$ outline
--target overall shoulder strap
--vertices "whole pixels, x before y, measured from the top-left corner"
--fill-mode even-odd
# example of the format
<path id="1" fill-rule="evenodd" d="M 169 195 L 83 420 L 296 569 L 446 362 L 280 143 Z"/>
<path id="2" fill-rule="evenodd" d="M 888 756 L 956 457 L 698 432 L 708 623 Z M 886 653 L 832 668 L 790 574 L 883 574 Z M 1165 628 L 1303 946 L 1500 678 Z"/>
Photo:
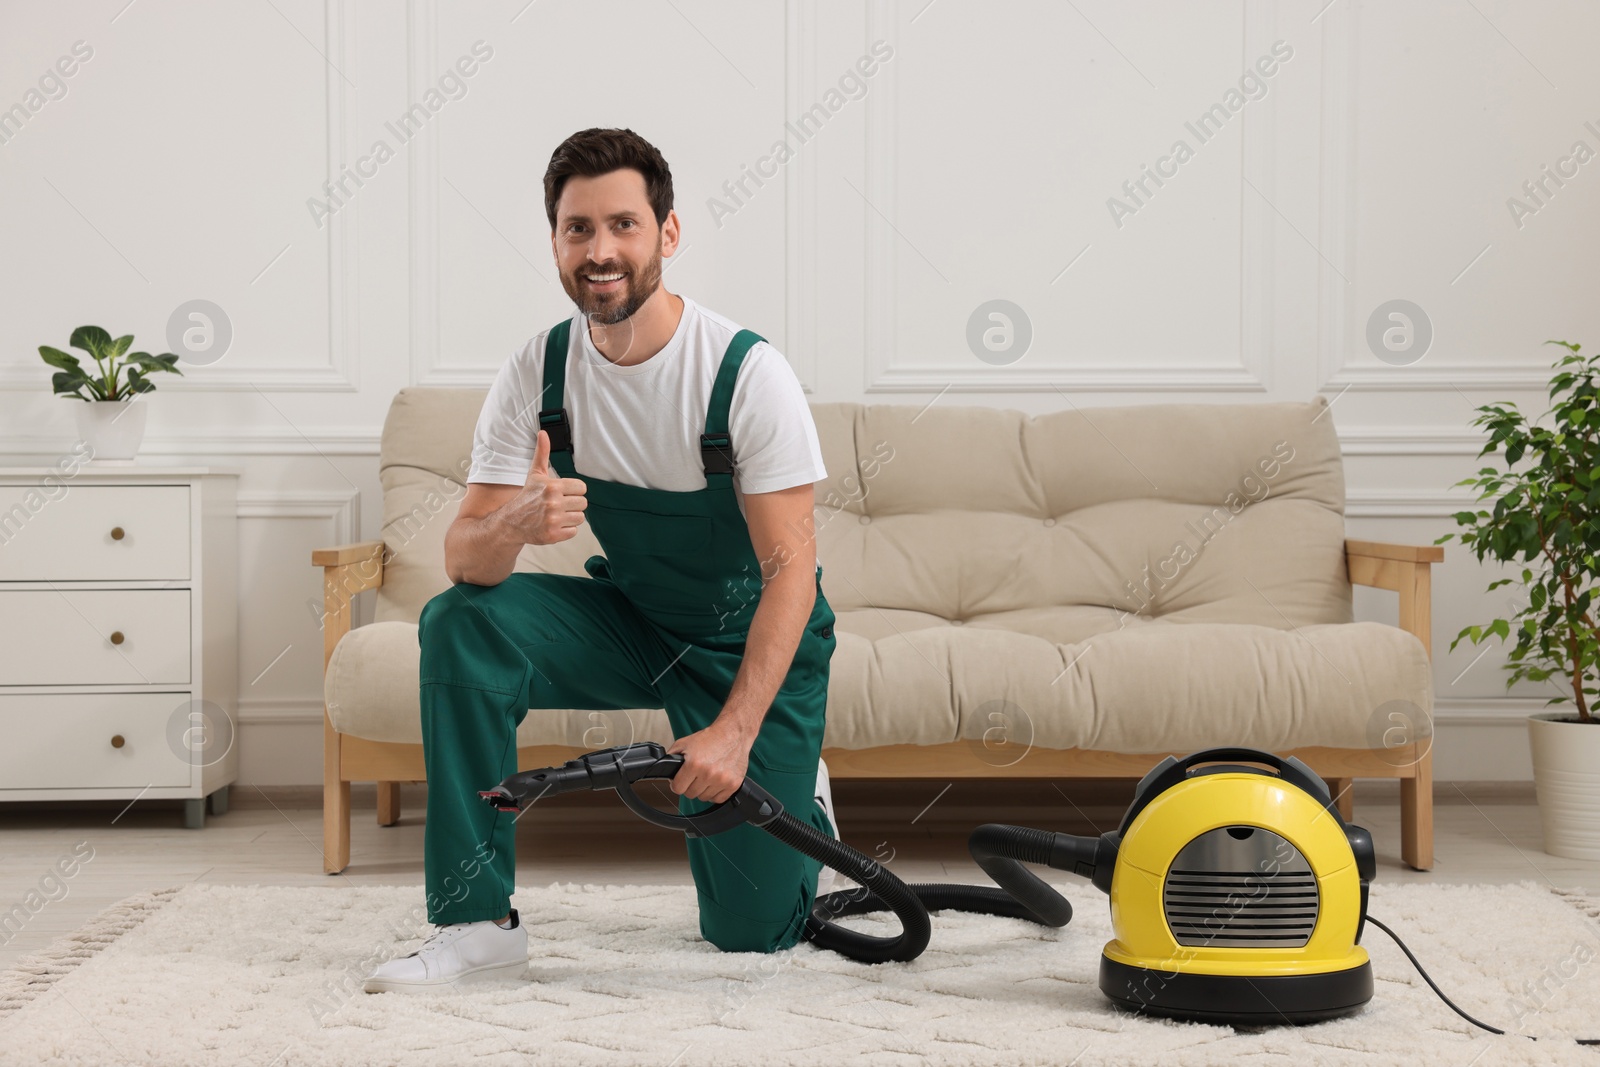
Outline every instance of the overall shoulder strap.
<path id="1" fill-rule="evenodd" d="M 538 425 L 549 434 L 552 452 L 572 452 L 571 429 L 564 403 L 564 389 L 566 362 L 569 346 L 571 319 L 561 321 L 548 331 L 544 356 L 542 406 L 538 414 Z"/>
<path id="2" fill-rule="evenodd" d="M 702 459 L 709 486 L 713 484 L 712 475 L 720 475 L 730 484 L 734 468 L 732 443 L 729 434 L 729 410 L 737 376 L 745 356 L 753 345 L 766 339 L 748 330 L 740 330 L 733 338 L 721 361 L 711 394 L 706 417 L 705 430 L 700 436 Z"/>

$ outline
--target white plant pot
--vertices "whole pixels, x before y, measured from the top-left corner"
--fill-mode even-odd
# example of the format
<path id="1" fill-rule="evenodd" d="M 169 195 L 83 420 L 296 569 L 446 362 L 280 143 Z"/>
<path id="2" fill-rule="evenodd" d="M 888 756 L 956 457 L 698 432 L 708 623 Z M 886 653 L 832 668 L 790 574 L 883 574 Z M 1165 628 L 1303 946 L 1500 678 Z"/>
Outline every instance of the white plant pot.
<path id="1" fill-rule="evenodd" d="M 1553 856 L 1600 861 L 1600 721 L 1580 722 L 1574 709 L 1535 713 L 1529 717 L 1529 738 L 1545 851 Z"/>
<path id="2" fill-rule="evenodd" d="M 147 406 L 142 399 L 136 398 L 128 401 L 94 401 L 74 403 L 78 435 L 91 449 L 91 461 L 131 461 L 138 451 L 145 429 Z"/>

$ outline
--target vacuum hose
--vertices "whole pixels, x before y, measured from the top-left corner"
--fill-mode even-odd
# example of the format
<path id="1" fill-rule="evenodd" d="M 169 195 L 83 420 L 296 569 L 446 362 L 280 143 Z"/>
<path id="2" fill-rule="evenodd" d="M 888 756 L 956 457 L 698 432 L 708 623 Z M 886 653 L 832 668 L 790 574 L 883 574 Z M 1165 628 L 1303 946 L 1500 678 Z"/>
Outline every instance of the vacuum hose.
<path id="1" fill-rule="evenodd" d="M 999 888 L 945 883 L 908 884 L 874 860 L 784 811 L 781 803 L 748 777 L 732 797 L 698 815 L 673 815 L 649 805 L 634 794 L 632 783 L 644 778 L 673 778 L 684 760 L 650 741 L 589 753 L 562 766 L 517 773 L 479 796 L 500 811 L 514 811 L 547 795 L 584 789 L 615 789 L 624 803 L 644 820 L 694 836 L 711 836 L 747 822 L 760 827 L 778 840 L 857 882 L 861 888 L 828 893 L 816 899 L 802 935 L 808 940 L 861 962 L 910 961 L 924 952 L 932 932 L 928 911 L 949 909 L 1023 919 L 1055 928 L 1068 924 L 1073 913 L 1068 900 L 1022 865 L 1037 863 L 1091 876 L 1100 841 L 1015 826 L 985 824 L 973 832 L 968 850 Z M 893 910 L 902 927 L 896 936 L 868 935 L 837 924 L 834 919 L 884 910 Z"/>
<path id="2" fill-rule="evenodd" d="M 930 931 L 926 912 L 945 909 L 1018 918 L 1053 927 L 1065 926 L 1072 918 L 1071 904 L 1054 889 L 1022 866 L 1023 862 L 1049 864 L 1057 835 L 1027 828 L 988 824 L 973 832 L 968 847 L 982 868 L 999 884 L 999 888 L 949 883 L 905 883 L 858 851 L 787 815 L 764 827 L 781 840 L 859 883 L 862 889 L 833 892 L 816 899 L 804 936 L 821 946 L 863 962 L 904 961 L 913 959 L 925 949 Z M 848 929 L 829 920 L 890 909 L 901 918 L 903 930 L 899 937 L 876 937 Z M 921 911 L 915 928 L 907 919 Z"/>

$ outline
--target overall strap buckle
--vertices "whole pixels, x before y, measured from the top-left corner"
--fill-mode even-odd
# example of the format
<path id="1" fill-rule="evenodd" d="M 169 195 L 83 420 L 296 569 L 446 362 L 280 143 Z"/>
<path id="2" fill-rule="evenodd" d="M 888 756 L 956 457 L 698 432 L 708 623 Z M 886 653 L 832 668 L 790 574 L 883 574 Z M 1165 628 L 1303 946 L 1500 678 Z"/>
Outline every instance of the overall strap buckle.
<path id="1" fill-rule="evenodd" d="M 733 474 L 734 467 L 730 435 L 726 432 L 700 434 L 702 460 L 706 474 Z"/>
<path id="2" fill-rule="evenodd" d="M 540 411 L 538 416 L 540 428 L 549 434 L 551 451 L 572 451 L 571 429 L 565 406 L 557 409 L 545 409 Z"/>

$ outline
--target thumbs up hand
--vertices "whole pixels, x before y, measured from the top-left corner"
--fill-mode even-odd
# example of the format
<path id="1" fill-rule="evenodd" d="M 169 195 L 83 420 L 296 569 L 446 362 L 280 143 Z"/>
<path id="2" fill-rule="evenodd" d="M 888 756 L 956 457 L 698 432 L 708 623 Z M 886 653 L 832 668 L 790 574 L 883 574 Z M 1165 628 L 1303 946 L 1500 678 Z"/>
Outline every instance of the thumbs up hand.
<path id="1" fill-rule="evenodd" d="M 499 509 L 499 519 L 512 536 L 527 544 L 550 544 L 571 539 L 585 519 L 583 513 L 587 506 L 585 483 L 581 479 L 560 477 L 552 472 L 549 464 L 550 444 L 548 433 L 540 429 L 534 454 L 523 488 Z"/>
<path id="2" fill-rule="evenodd" d="M 548 433 L 541 428 L 538 432 L 535 452 L 525 484 L 532 484 L 536 476 L 545 477 L 549 475 L 549 466 L 550 444 Z"/>

